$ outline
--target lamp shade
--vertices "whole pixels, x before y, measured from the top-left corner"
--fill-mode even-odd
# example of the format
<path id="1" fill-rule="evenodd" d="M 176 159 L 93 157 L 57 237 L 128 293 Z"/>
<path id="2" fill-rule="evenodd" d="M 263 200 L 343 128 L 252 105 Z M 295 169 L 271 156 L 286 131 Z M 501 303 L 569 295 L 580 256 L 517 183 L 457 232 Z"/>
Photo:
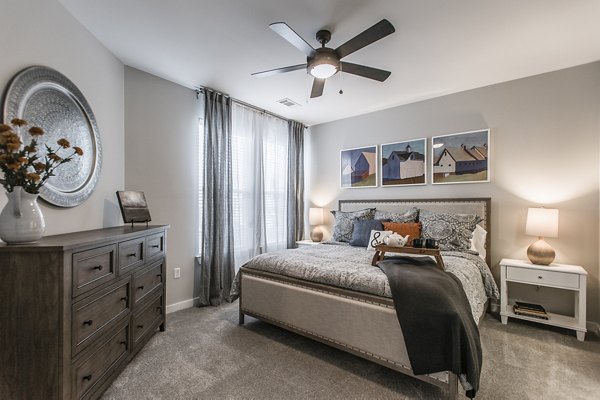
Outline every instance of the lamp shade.
<path id="1" fill-rule="evenodd" d="M 542 237 L 558 237 L 558 209 L 536 208 L 529 208 L 528 211 L 526 226 L 526 234 L 528 235 Z"/>
<path id="2" fill-rule="evenodd" d="M 319 225 L 323 224 L 323 208 L 311 208 L 313 207 L 309 208 L 309 225 Z"/>

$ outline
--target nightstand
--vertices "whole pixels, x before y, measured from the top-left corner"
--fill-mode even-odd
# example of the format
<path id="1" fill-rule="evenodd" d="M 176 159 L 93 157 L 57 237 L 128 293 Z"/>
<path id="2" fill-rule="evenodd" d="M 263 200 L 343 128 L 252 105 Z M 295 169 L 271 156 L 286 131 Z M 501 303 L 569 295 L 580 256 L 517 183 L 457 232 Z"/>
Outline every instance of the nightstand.
<path id="1" fill-rule="evenodd" d="M 306 240 L 296 241 L 297 248 L 298 247 L 304 247 L 308 246 L 317 245 L 321 243 L 322 242 L 315 242 L 309 239 L 310 240 Z"/>
<path id="2" fill-rule="evenodd" d="M 560 264 L 552 264 L 548 266 L 538 266 L 527 261 L 508 259 L 502 259 L 500 263 L 501 271 L 501 319 L 503 324 L 508 323 L 508 317 L 521 319 L 575 330 L 579 341 L 584 341 L 586 330 L 586 284 L 587 272 L 580 266 Z M 552 313 L 548 313 L 548 320 L 541 319 L 515 314 L 512 309 L 515 299 L 510 298 L 508 287 L 508 282 L 515 282 L 535 286 L 542 286 L 573 291 L 575 296 L 574 317 Z"/>

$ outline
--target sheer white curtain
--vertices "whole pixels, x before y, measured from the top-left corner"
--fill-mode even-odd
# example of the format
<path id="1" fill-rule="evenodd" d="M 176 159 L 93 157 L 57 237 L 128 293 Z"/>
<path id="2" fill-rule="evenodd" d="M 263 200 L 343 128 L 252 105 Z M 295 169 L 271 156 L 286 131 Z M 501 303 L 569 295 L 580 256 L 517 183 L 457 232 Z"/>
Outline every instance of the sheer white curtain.
<path id="1" fill-rule="evenodd" d="M 233 103 L 232 118 L 232 150 L 233 216 L 234 244 L 236 270 L 255 255 L 287 247 L 287 206 L 286 202 L 288 157 L 288 129 L 286 121 L 255 110 L 237 103 Z"/>

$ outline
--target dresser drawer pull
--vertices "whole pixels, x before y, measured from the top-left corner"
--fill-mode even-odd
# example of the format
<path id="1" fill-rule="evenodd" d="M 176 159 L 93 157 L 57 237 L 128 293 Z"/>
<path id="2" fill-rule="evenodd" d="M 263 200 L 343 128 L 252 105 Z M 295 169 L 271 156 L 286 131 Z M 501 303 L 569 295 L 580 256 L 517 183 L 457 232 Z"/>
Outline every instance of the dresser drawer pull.
<path id="1" fill-rule="evenodd" d="M 143 290 L 144 289 L 144 285 L 142 285 L 137 288 L 139 290 Z"/>
<path id="2" fill-rule="evenodd" d="M 120 345 L 127 345 L 127 341 L 122 341 L 121 340 Z"/>
<path id="3" fill-rule="evenodd" d="M 161 246 L 157 245 L 151 245 L 151 248 L 158 248 Z"/>
<path id="4" fill-rule="evenodd" d="M 87 375 L 83 377 L 83 381 L 91 381 L 92 377 L 91 373 L 90 375 Z"/>
<path id="5" fill-rule="evenodd" d="M 538 279 L 543 279 L 543 277 L 542 276 L 538 276 Z"/>
<path id="6" fill-rule="evenodd" d="M 94 266 L 93 269 L 96 270 L 101 271 L 103 269 L 103 265 L 96 265 L 98 266 Z"/>
<path id="7" fill-rule="evenodd" d="M 137 257 L 137 253 L 130 253 L 126 255 L 128 256 L 126 257 Z"/>
<path id="8" fill-rule="evenodd" d="M 139 329 L 141 329 L 145 326 L 142 324 L 141 324 L 137 325 L 138 330 Z"/>
<path id="9" fill-rule="evenodd" d="M 83 320 L 83 325 L 87 325 L 90 326 L 94 323 L 93 322 L 92 320 L 85 320 L 84 322 Z"/>
<path id="10" fill-rule="evenodd" d="M 119 300 L 121 301 L 125 301 L 125 303 L 128 299 L 128 297 L 123 297 Z"/>
<path id="11" fill-rule="evenodd" d="M 160 274 L 156 274 L 156 277 L 161 277 L 162 279 L 162 273 L 158 273 Z"/>
<path id="12" fill-rule="evenodd" d="M 157 306 L 156 309 L 157 311 L 161 311 L 162 309 L 162 307 L 161 306 Z"/>

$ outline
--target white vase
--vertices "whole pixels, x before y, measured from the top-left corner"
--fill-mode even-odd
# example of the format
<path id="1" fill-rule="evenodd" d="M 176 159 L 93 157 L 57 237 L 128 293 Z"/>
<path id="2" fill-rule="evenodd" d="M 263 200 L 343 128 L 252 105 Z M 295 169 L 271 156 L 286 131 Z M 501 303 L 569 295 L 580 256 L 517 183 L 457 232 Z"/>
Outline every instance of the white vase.
<path id="1" fill-rule="evenodd" d="M 8 202 L 0 214 L 0 238 L 5 242 L 9 244 L 29 243 L 34 242 L 42 238 L 45 230 L 45 223 L 43 215 L 37 202 L 38 194 L 33 194 L 27 193 L 22 187 L 18 186 L 11 192 L 5 192 L 8 198 Z"/>

